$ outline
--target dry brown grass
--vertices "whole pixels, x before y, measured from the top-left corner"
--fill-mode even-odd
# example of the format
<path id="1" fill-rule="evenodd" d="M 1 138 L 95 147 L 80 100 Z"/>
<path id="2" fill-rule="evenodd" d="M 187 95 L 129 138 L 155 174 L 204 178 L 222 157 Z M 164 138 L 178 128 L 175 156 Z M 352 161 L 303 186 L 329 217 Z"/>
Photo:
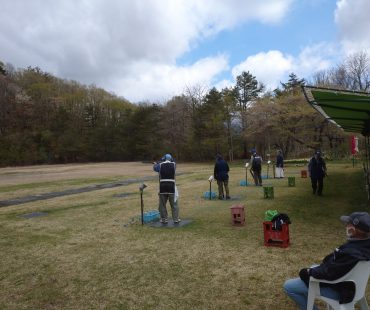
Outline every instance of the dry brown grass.
<path id="1" fill-rule="evenodd" d="M 202 198 L 203 192 L 208 190 L 208 177 L 212 174 L 213 164 L 180 164 L 177 181 L 180 193 L 180 210 L 182 218 L 191 219 L 192 223 L 179 229 L 142 227 L 139 222 L 126 225 L 140 213 L 140 202 L 137 184 L 0 208 L 0 249 L 1 253 L 0 272 L 0 309 L 289 309 L 296 309 L 281 290 L 285 279 L 296 276 L 299 269 L 319 261 L 335 247 L 344 241 L 344 231 L 338 219 L 340 215 L 365 208 L 365 202 L 360 167 L 354 169 L 345 164 L 328 164 L 330 176 L 326 181 L 325 197 L 312 197 L 308 179 L 299 178 L 300 167 L 287 167 L 287 174 L 296 176 L 296 187 L 287 187 L 287 180 L 267 180 L 275 189 L 275 200 L 263 200 L 262 190 L 253 186 L 245 188 L 238 185 L 245 175 L 242 163 L 232 165 L 230 177 L 231 195 L 240 197 L 240 201 L 207 201 Z M 0 169 L 0 200 L 59 189 L 155 175 L 150 164 L 134 163 L 46 166 Z M 274 209 L 289 214 L 292 221 L 290 228 L 291 246 L 286 249 L 263 246 L 262 223 L 266 209 Z M 230 224 L 230 206 L 234 203 L 246 204 L 246 226 L 236 228 Z M 145 210 L 157 209 L 157 181 L 147 181 L 148 188 L 144 192 Z M 48 212 L 48 216 L 26 219 L 18 216 L 36 211 Z M 131 194 L 124 198 L 114 198 L 119 193 Z M 25 184 L 32 184 L 26 189 Z"/>

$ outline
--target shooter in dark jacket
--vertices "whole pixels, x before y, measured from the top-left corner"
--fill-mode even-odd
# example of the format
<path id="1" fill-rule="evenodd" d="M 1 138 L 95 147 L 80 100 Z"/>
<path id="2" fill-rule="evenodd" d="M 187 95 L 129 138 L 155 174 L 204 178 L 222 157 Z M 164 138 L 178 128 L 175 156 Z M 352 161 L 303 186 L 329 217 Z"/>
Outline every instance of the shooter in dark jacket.
<path id="1" fill-rule="evenodd" d="M 314 155 L 310 160 L 308 166 L 309 173 L 310 175 L 313 194 L 316 194 L 316 191 L 319 196 L 323 195 L 322 194 L 323 188 L 323 180 L 326 175 L 326 164 L 324 160 L 321 156 L 321 154 L 320 150 L 317 150 Z"/>
<path id="2" fill-rule="evenodd" d="M 218 194 L 219 192 L 218 198 L 222 200 L 224 197 L 224 187 L 225 189 L 226 195 L 226 199 L 230 199 L 228 183 L 229 177 L 228 173 L 229 171 L 229 167 L 227 163 L 222 157 L 219 153 L 216 156 L 216 162 L 214 168 L 214 177 L 217 181 L 218 187 Z"/>

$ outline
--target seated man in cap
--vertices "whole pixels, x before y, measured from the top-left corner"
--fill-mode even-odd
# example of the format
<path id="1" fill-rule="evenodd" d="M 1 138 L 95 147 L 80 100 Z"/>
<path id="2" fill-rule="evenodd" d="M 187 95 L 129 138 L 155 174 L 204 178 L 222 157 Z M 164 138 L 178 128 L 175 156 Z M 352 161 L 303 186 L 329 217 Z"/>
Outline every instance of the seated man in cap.
<path id="1" fill-rule="evenodd" d="M 176 164 L 170 154 L 166 154 L 161 160 L 161 162 L 154 163 L 153 170 L 159 173 L 159 210 L 161 219 L 159 220 L 163 224 L 168 224 L 168 215 L 166 205 L 168 199 L 171 207 L 173 221 L 176 225 L 182 220 L 179 217 L 179 209 L 177 201 L 177 192 L 175 180 Z"/>
<path id="2" fill-rule="evenodd" d="M 323 260 L 321 264 L 314 267 L 301 269 L 299 273 L 299 278 L 290 279 L 285 282 L 284 289 L 287 294 L 302 310 L 307 308 L 307 304 L 309 277 L 313 276 L 314 278 L 332 281 L 338 279 L 346 274 L 356 265 L 358 261 L 365 261 L 370 260 L 370 215 L 366 212 L 355 212 L 350 215 L 340 217 L 341 221 L 346 224 L 347 242 L 334 250 L 334 252 L 326 256 Z M 343 282 L 336 284 L 329 284 L 320 286 L 321 291 L 321 295 L 337 300 L 341 303 L 347 303 L 353 300 L 355 289 L 352 282 Z"/>

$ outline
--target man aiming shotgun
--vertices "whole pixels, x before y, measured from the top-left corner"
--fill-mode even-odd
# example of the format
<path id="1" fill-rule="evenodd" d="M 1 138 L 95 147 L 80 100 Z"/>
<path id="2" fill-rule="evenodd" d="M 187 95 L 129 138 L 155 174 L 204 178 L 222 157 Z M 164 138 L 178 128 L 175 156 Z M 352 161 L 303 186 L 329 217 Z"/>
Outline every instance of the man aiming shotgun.
<path id="1" fill-rule="evenodd" d="M 154 171 L 158 172 L 159 176 L 159 210 L 161 219 L 159 220 L 163 224 L 168 224 L 168 215 L 166 205 L 168 199 L 171 207 L 172 215 L 174 224 L 178 224 L 181 220 L 179 218 L 179 211 L 177 199 L 177 190 L 176 186 L 175 179 L 176 164 L 170 154 L 166 154 L 160 162 L 154 163 L 153 168 Z"/>

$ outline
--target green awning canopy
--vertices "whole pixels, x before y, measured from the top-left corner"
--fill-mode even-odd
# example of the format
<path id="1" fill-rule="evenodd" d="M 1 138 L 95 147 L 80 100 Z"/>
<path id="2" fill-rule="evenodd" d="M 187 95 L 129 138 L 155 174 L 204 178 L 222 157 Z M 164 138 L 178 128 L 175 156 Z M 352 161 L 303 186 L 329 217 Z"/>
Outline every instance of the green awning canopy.
<path id="1" fill-rule="evenodd" d="M 335 89 L 331 89 L 309 86 L 304 86 L 303 89 L 307 101 L 320 113 L 327 119 L 341 128 L 346 131 L 356 133 L 360 133 L 365 136 L 370 136 L 370 93 L 349 91 Z"/>

